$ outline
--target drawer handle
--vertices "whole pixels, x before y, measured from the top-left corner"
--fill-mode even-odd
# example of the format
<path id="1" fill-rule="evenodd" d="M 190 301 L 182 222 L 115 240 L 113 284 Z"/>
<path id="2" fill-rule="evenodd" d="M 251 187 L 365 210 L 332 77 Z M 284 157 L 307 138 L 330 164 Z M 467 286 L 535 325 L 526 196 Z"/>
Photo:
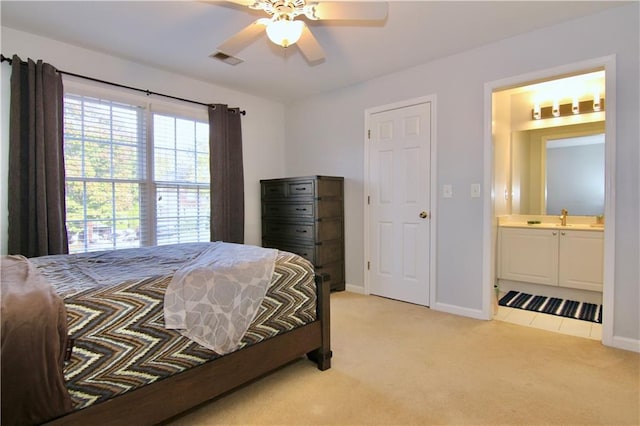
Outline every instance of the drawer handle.
<path id="1" fill-rule="evenodd" d="M 308 189 L 305 187 L 298 187 L 294 189 L 297 191 L 305 191 Z"/>
<path id="2" fill-rule="evenodd" d="M 297 208 L 294 210 L 299 211 L 305 211 L 308 209 L 304 208 Z"/>
<path id="3" fill-rule="evenodd" d="M 297 229 L 296 232 L 299 233 L 307 233 L 307 230 L 303 230 Z"/>

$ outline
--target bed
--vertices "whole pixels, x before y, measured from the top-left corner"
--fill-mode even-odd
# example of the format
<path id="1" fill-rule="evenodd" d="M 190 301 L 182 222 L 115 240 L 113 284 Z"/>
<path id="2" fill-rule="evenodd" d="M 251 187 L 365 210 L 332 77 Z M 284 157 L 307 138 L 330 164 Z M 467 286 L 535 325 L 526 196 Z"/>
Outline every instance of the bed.
<path id="1" fill-rule="evenodd" d="M 311 264 L 301 257 L 288 252 L 227 243 L 191 243 L 174 245 L 71 255 L 48 256 L 24 260 L 40 279 L 39 285 L 49 284 L 64 302 L 67 340 L 61 343 L 51 338 L 55 353 L 64 356 L 64 386 L 71 404 L 55 407 L 64 414 L 29 421 L 56 424 L 156 424 L 225 393 L 306 355 L 322 370 L 330 368 L 329 284 L 320 276 L 315 275 Z M 196 288 L 181 284 L 191 298 L 197 291 L 203 272 L 215 274 L 216 288 L 227 278 L 242 287 L 231 296 L 224 291 L 203 296 L 194 309 L 182 317 L 195 318 L 196 325 L 215 323 L 214 331 L 186 330 L 184 325 L 168 329 L 173 317 L 174 294 L 177 282 L 193 282 Z M 268 279 L 261 297 L 259 287 L 248 285 L 258 273 L 246 267 L 252 256 L 272 256 L 273 264 L 264 263 Z M 48 371 L 37 362 L 24 361 L 35 383 L 55 384 Z M 3 281 L 3 394 L 7 393 L 5 376 L 10 370 L 4 361 L 13 359 L 5 353 L 18 345 L 5 345 L 5 313 L 12 310 L 5 305 L 5 289 Z M 226 312 L 242 312 L 246 325 L 220 314 L 221 306 L 229 307 Z M 47 404 L 66 396 L 54 386 L 43 400 Z M 30 385 L 21 379 L 16 388 Z M 60 314 L 60 308 L 53 307 L 53 316 Z M 59 360 L 52 360 L 50 365 L 59 366 Z"/>

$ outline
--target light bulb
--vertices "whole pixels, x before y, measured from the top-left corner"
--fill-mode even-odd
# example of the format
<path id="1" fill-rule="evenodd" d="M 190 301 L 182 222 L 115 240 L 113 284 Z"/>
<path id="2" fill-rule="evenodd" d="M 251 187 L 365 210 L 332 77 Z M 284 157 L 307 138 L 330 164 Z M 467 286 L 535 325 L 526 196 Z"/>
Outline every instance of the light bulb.
<path id="1" fill-rule="evenodd" d="M 266 32 L 270 40 L 274 43 L 286 48 L 287 47 L 297 42 L 301 36 L 304 26 L 304 22 L 284 19 L 280 19 L 270 23 L 266 28 Z"/>
<path id="2" fill-rule="evenodd" d="M 577 98 L 574 98 L 572 104 L 572 112 L 573 114 L 577 114 L 580 112 L 579 109 L 579 102 Z"/>
<path id="3" fill-rule="evenodd" d="M 541 109 L 539 104 L 537 103 L 535 103 L 533 109 L 533 119 L 537 120 L 541 118 Z"/>
<path id="4" fill-rule="evenodd" d="M 593 111 L 600 111 L 600 96 L 599 92 L 595 92 L 594 94 L 593 103 Z"/>
<path id="5" fill-rule="evenodd" d="M 558 101 L 554 101 L 553 103 L 552 110 L 552 114 L 554 117 L 558 117 L 560 116 L 559 103 Z"/>

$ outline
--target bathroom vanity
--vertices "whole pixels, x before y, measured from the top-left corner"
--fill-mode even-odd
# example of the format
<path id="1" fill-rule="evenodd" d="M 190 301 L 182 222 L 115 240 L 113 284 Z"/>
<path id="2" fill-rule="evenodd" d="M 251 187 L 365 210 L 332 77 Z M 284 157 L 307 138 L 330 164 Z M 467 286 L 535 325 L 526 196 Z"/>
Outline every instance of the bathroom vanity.
<path id="1" fill-rule="evenodd" d="M 542 221 L 529 225 L 526 220 L 500 220 L 498 228 L 498 247 L 497 278 L 501 280 L 510 280 L 519 282 L 574 289 L 602 292 L 603 283 L 604 235 L 604 225 L 593 223 L 574 223 L 563 226 L 557 223 Z"/>

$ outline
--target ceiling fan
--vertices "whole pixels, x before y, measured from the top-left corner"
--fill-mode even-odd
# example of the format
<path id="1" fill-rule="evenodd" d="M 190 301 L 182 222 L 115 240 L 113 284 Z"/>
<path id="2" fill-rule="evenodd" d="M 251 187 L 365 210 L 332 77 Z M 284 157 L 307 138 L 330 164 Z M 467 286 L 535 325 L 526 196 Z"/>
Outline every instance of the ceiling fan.
<path id="1" fill-rule="evenodd" d="M 386 2 L 311 1 L 301 0 L 227 0 L 228 2 L 247 6 L 252 9 L 265 12 L 269 17 L 261 18 L 255 21 L 218 46 L 218 53 L 232 57 L 250 44 L 264 31 L 272 42 L 285 48 L 296 44 L 310 65 L 315 65 L 323 61 L 325 57 L 324 51 L 304 21 L 296 18 L 305 18 L 311 20 L 345 20 L 380 21 L 386 19 L 388 6 Z"/>

